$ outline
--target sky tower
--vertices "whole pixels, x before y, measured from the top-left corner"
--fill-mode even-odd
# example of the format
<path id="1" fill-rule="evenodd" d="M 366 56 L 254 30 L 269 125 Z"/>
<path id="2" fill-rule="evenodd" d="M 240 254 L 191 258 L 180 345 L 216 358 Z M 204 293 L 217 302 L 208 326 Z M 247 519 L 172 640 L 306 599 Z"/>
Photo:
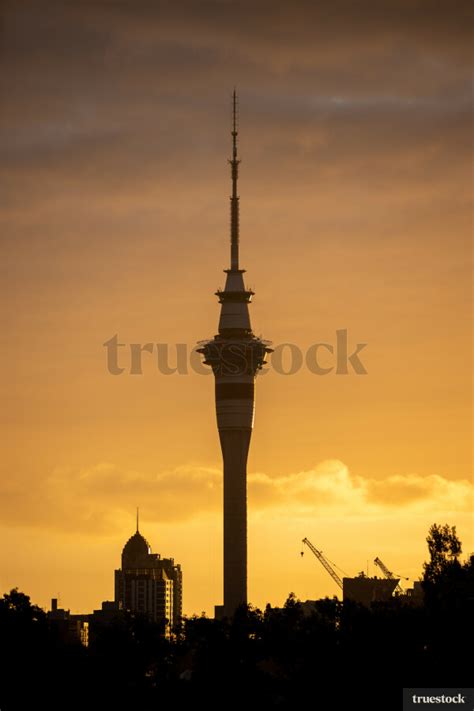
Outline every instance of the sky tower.
<path id="1" fill-rule="evenodd" d="M 265 354 L 271 351 L 268 341 L 264 341 L 254 335 L 251 327 L 248 306 L 254 293 L 245 287 L 243 277 L 244 270 L 239 267 L 239 199 L 237 191 L 238 173 L 240 161 L 237 156 L 237 97 L 234 89 L 232 100 L 232 157 L 229 161 L 231 167 L 232 193 L 230 200 L 230 268 L 224 270 L 227 275 L 224 289 L 216 292 L 221 306 L 218 333 L 213 339 L 201 342 L 199 350 L 204 356 L 204 363 L 212 367 L 215 378 L 215 395 L 217 422 L 223 459 L 224 488 L 224 606 L 216 606 L 216 615 L 231 616 L 239 604 L 247 604 L 247 459 L 254 418 L 256 372 L 265 364 Z"/>

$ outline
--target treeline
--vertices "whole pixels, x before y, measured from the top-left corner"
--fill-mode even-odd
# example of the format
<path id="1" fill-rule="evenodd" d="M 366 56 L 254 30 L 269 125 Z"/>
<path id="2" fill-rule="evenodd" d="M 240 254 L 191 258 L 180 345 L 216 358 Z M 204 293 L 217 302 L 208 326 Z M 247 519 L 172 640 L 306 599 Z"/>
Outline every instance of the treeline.
<path id="1" fill-rule="evenodd" d="M 169 704 L 175 709 L 197 706 L 207 709 L 227 709 L 239 704 L 245 709 L 297 709 L 304 706 L 323 711 L 355 708 L 388 710 L 401 708 L 402 687 L 472 687 L 472 653 L 474 598 L 474 557 L 460 563 L 461 547 L 453 527 L 433 525 L 428 536 L 430 559 L 423 568 L 424 605 L 410 606 L 397 599 L 367 607 L 327 598 L 317 601 L 310 610 L 290 594 L 282 609 L 267 607 L 263 612 L 250 606 L 239 610 L 231 621 L 218 621 L 202 617 L 187 618 L 173 640 L 165 639 L 162 626 L 127 611 L 109 623 L 92 626 L 89 646 L 67 643 L 55 634 L 46 613 L 15 589 L 0 599 L 0 711 L 25 711 L 38 708 L 57 709 L 156 711 Z"/>

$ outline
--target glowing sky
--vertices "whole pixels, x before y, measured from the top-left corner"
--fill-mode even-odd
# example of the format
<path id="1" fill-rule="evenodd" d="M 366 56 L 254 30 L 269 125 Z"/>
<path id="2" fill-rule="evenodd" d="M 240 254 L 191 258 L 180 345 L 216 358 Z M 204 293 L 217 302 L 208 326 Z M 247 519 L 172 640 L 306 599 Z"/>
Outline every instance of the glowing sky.
<path id="1" fill-rule="evenodd" d="M 456 524 L 467 555 L 473 548 L 471 433 L 471 99 L 469 3 L 428 1 L 330 2 L 201 0 L 184 2 L 35 0 L 2 3 L 0 62 L 2 293 L 2 422 L 5 439 L 0 490 L 1 592 L 17 585 L 43 606 L 59 592 L 63 606 L 86 612 L 113 596 L 113 572 L 140 505 L 142 530 L 156 552 L 173 557 L 183 565 L 185 612 L 200 612 L 222 602 L 220 453 L 215 421 L 212 377 L 160 374 L 153 355 L 143 355 L 143 376 L 130 375 L 129 343 L 194 343 L 216 333 L 218 314 L 216 291 L 228 262 L 230 93 L 236 84 L 240 97 L 241 209 L 241 258 L 256 294 L 251 310 L 254 331 L 275 343 L 294 343 L 304 352 L 316 342 L 335 343 L 337 329 L 347 329 L 350 345 L 368 343 L 360 355 L 369 374 L 316 376 L 305 367 L 288 377 L 271 370 L 257 381 L 256 420 L 249 461 L 249 591 L 251 602 L 281 604 L 291 589 L 303 599 L 338 593 L 333 581 L 314 559 L 298 556 L 305 535 L 352 575 L 378 555 L 392 569 L 416 579 L 426 556 L 425 535 L 432 522 Z M 116 333 L 123 344 L 120 377 L 107 373 L 104 343 Z"/>

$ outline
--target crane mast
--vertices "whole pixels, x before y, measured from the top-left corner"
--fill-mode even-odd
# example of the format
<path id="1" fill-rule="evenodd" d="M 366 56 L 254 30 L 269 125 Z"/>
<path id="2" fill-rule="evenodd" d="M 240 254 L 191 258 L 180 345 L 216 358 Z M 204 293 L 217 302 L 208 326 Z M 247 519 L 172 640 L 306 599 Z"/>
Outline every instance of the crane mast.
<path id="1" fill-rule="evenodd" d="M 384 574 L 386 578 L 391 579 L 395 579 L 396 577 L 385 565 L 377 556 L 374 560 L 374 564 L 378 566 Z M 394 592 L 397 594 L 404 594 L 404 591 L 398 582 Z"/>
<path id="2" fill-rule="evenodd" d="M 336 583 L 342 590 L 343 587 L 343 583 L 341 579 L 324 556 L 321 551 L 317 550 L 311 542 L 305 537 L 302 542 L 302 543 L 308 546 L 308 547 L 330 575 Z"/>

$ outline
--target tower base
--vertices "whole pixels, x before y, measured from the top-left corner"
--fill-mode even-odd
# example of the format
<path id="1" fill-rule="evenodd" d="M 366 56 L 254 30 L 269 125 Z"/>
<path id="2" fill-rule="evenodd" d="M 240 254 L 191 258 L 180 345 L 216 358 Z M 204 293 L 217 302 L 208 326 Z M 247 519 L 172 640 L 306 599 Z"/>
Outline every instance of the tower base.
<path id="1" fill-rule="evenodd" d="M 214 608 L 214 619 L 218 620 L 222 620 L 224 617 L 224 605 L 215 605 Z"/>

